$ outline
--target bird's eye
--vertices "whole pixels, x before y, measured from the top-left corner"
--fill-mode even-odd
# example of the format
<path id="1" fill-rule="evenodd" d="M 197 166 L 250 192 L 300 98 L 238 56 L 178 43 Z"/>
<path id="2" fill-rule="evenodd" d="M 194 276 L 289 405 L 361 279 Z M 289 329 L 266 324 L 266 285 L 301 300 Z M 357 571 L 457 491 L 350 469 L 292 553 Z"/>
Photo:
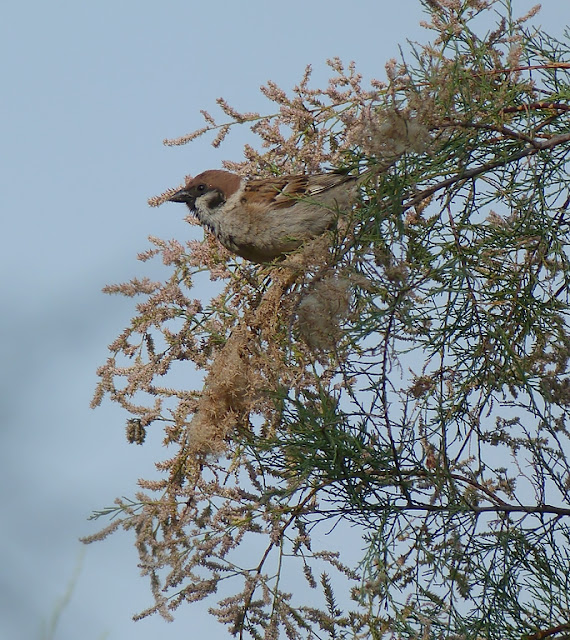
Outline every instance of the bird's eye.
<path id="1" fill-rule="evenodd" d="M 197 186 L 197 191 L 201 193 L 203 193 L 206 189 L 206 184 L 202 183 Z"/>

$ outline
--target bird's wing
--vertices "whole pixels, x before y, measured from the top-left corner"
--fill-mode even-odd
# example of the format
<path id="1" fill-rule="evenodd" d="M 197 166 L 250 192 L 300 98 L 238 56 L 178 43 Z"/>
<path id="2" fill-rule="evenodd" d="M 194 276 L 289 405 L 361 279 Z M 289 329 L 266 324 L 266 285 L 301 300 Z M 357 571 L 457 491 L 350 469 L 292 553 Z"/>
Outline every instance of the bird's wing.
<path id="1" fill-rule="evenodd" d="M 329 173 L 327 174 L 297 175 L 266 179 L 257 179 L 251 180 L 245 185 L 245 190 L 252 205 L 271 202 L 271 209 L 284 209 L 292 206 L 300 199 L 305 197 L 310 198 L 318 195 L 332 188 L 350 181 L 354 181 L 354 177 L 341 174 Z"/>

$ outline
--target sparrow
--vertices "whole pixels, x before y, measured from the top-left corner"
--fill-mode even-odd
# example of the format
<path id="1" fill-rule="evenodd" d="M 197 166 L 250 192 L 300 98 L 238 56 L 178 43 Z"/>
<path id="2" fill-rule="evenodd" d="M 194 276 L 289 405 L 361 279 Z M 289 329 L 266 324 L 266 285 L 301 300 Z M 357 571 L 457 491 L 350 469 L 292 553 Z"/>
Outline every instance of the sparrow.
<path id="1" fill-rule="evenodd" d="M 307 240 L 322 234 L 332 226 L 338 214 L 349 209 L 356 198 L 357 186 L 363 175 L 357 177 L 339 173 L 327 173 L 307 175 L 294 175 L 263 179 L 248 179 L 225 170 L 208 170 L 188 180 L 185 186 L 168 197 L 167 201 L 185 203 L 201 225 L 213 233 L 229 251 L 250 261 L 258 263 L 269 262 L 294 250 Z"/>

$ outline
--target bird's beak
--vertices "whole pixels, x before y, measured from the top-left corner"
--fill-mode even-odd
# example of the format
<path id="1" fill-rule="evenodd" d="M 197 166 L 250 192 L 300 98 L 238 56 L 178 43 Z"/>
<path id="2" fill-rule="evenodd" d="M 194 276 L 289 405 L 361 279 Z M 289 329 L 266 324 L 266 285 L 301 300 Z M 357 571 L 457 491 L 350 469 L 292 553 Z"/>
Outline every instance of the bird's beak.
<path id="1" fill-rule="evenodd" d="M 187 189 L 183 188 L 170 196 L 167 200 L 172 202 L 185 203 L 191 205 L 193 205 L 195 201 L 195 198 Z"/>

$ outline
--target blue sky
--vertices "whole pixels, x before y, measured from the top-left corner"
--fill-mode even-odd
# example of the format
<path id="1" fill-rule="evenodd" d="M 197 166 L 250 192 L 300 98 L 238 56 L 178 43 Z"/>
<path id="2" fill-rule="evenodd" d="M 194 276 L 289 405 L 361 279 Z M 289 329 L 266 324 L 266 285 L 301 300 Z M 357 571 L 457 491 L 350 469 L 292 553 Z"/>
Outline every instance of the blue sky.
<path id="1" fill-rule="evenodd" d="M 316 85 L 327 79 L 326 57 L 354 60 L 365 77 L 384 78 L 384 64 L 407 39 L 425 41 L 430 35 L 417 25 L 423 14 L 417 0 L 402 0 L 398 3 L 375 0 L 272 3 L 256 0 L 245 3 L 123 0 L 4 3 L 0 28 L 2 91 L 0 198 L 4 244 L 0 257 L 3 311 L 0 318 L 1 400 L 0 485 L 2 489 L 0 638 L 39 638 L 78 563 L 81 546 L 77 538 L 96 530 L 86 519 L 93 510 L 109 505 L 117 495 L 133 495 L 137 478 L 153 474 L 153 461 L 162 457 L 160 434 L 156 434 L 142 447 L 125 444 L 123 412 L 108 403 L 94 412 L 89 407 L 97 367 L 106 357 L 106 347 L 128 322 L 134 301 L 102 295 L 103 285 L 145 275 L 155 279 L 164 275 L 159 265 L 137 263 L 136 254 L 148 247 L 147 235 L 184 240 L 201 235 L 199 230 L 184 223 L 179 207 L 148 208 L 147 198 L 181 182 L 185 175 L 220 166 L 223 159 L 240 160 L 244 137 L 238 133 L 216 151 L 203 139 L 181 148 L 164 148 L 161 141 L 201 127 L 200 109 L 214 110 L 215 99 L 221 95 L 240 111 L 264 111 L 269 107 L 257 88 L 270 78 L 287 90 L 301 78 L 306 63 L 314 64 Z M 122 533 L 86 549 L 79 577 L 55 635 L 58 640 L 192 637 L 227 638 L 227 631 L 206 614 L 207 604 L 185 608 L 170 625 L 155 617 L 135 624 L 130 617 L 151 602 L 148 584 L 139 576 L 131 536 Z M 547 1 L 536 22 L 557 35 L 562 28 L 557 3 Z M 513 0 L 520 14 L 535 3 Z"/>

